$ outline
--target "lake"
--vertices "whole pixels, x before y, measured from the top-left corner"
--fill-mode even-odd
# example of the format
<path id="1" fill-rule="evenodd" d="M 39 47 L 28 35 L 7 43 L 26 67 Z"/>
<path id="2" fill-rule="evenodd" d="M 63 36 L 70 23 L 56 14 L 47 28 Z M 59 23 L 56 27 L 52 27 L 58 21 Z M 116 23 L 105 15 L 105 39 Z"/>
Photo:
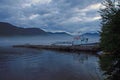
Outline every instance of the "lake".
<path id="1" fill-rule="evenodd" d="M 101 75 L 102 73 L 99 67 L 99 62 L 98 64 L 99 58 L 95 55 L 90 54 L 92 53 L 80 52 L 76 53 L 72 52 L 63 52 L 44 50 L 39 50 L 24 48 L 20 48 L 4 47 L 0 47 L 0 80 L 101 80 Z"/>

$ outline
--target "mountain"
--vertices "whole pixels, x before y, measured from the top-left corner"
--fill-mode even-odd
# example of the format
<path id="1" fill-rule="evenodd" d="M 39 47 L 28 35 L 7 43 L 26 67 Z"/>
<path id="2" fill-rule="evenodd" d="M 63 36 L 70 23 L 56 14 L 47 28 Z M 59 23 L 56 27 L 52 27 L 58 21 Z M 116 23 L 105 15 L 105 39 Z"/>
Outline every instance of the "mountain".
<path id="1" fill-rule="evenodd" d="M 48 32 L 48 35 L 51 36 L 71 36 L 71 35 L 65 32 L 53 32 L 55 33 L 51 32 Z"/>
<path id="2" fill-rule="evenodd" d="M 0 23 L 0 35 L 3 36 L 16 35 L 41 35 L 46 34 L 46 32 L 38 28 L 23 28 L 17 27 L 9 23 L 1 22 Z"/>
<path id="3" fill-rule="evenodd" d="M 86 37 L 88 36 L 93 37 L 100 37 L 100 34 L 98 33 L 85 33 L 81 35 Z"/>
<path id="4" fill-rule="evenodd" d="M 98 33 L 85 33 L 81 35 L 89 39 L 88 41 L 89 43 L 93 43 L 100 42 L 100 34 Z"/>
<path id="5" fill-rule="evenodd" d="M 29 36 L 34 35 L 48 35 L 51 36 L 51 35 L 55 36 L 53 35 L 57 36 L 60 35 L 58 36 L 66 35 L 70 35 L 64 32 L 60 32 L 54 33 L 50 32 L 46 32 L 43 30 L 39 28 L 23 28 L 15 26 L 9 23 L 4 22 L 0 22 L 0 36 L 13 36 L 17 35 L 15 36 L 20 35 L 24 36 L 27 35 L 31 35 Z"/>

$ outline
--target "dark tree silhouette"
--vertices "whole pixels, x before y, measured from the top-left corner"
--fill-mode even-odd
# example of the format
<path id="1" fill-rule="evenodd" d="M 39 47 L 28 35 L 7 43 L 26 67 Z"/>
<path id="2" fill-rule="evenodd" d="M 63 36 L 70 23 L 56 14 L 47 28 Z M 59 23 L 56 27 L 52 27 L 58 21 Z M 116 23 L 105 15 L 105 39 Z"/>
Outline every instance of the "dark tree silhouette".
<path id="1" fill-rule="evenodd" d="M 108 78 L 106 79 L 111 80 L 120 80 L 120 65 L 119 67 L 120 61 L 120 0 L 105 0 L 103 3 L 104 7 L 105 6 L 104 8 L 100 10 L 100 12 L 102 19 L 101 26 L 102 24 L 101 37 L 101 42 L 100 47 L 101 45 L 102 50 L 110 54 L 104 55 L 105 56 L 101 58 L 102 63 L 101 61 L 102 65 L 101 63 L 102 68 L 104 64 L 106 68 L 105 68 L 107 75 L 108 73 Z M 108 61 L 108 63 L 104 61 L 104 60 Z M 108 59 L 103 59 L 106 58 Z M 106 56 L 108 57 L 105 57 Z"/>

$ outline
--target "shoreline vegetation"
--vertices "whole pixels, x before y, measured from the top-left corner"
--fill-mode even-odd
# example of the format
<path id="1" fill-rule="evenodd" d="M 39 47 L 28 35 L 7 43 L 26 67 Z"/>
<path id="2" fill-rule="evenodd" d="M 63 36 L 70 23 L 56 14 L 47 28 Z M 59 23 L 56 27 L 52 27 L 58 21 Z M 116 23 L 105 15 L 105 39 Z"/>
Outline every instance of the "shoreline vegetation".
<path id="1" fill-rule="evenodd" d="M 101 55 L 99 63 L 100 63 L 100 66 L 101 68 L 104 72 L 105 79 L 103 80 L 120 80 L 120 1 L 118 0 L 106 0 L 102 3 L 105 8 L 101 9 L 100 12 L 102 23 L 101 21 L 101 26 L 102 28 L 100 34 L 101 34 L 100 45 L 101 48 L 104 54 Z"/>

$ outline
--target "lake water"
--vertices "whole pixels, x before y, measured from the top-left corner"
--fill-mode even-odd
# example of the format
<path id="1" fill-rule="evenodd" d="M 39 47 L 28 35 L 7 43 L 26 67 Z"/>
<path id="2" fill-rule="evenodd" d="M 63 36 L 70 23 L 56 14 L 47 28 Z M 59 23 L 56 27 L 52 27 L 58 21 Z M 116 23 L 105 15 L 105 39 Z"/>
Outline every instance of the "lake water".
<path id="1" fill-rule="evenodd" d="M 68 52 L 61 52 L 45 50 L 38 50 L 23 48 L 13 48 L 8 46 L 23 44 L 35 44 L 39 45 L 40 44 L 45 44 L 43 45 L 51 44 L 57 42 L 72 41 L 73 39 L 73 37 L 61 36 L 23 36 L 13 36 L 11 37 L 0 37 L 0 80 L 101 80 L 101 71 L 99 67 L 99 62 L 98 64 L 99 58 L 95 55 L 91 55 L 91 53 L 82 52 L 76 53 Z M 90 42 L 94 42 L 98 41 L 98 38 L 92 38 L 88 41 Z"/>
<path id="2" fill-rule="evenodd" d="M 61 52 L 45 50 L 38 50 L 23 48 L 2 47 L 0 47 L 0 48 L 0 80 L 100 80 L 101 78 L 101 73 L 98 62 L 99 61 L 98 57 L 89 53 L 84 52 L 74 53 Z"/>

